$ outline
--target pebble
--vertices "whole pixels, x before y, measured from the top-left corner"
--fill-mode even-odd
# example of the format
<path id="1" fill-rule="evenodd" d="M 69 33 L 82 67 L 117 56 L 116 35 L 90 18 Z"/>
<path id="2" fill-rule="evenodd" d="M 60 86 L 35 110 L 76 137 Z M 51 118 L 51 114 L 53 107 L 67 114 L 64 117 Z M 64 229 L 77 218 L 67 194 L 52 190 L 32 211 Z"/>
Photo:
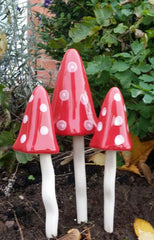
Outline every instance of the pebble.
<path id="1" fill-rule="evenodd" d="M 13 228 L 15 224 L 15 222 L 13 221 L 6 221 L 5 224 L 5 226 L 9 229 Z"/>
<path id="2" fill-rule="evenodd" d="M 24 200 L 24 196 L 23 195 L 19 195 L 19 198 L 22 200 Z"/>

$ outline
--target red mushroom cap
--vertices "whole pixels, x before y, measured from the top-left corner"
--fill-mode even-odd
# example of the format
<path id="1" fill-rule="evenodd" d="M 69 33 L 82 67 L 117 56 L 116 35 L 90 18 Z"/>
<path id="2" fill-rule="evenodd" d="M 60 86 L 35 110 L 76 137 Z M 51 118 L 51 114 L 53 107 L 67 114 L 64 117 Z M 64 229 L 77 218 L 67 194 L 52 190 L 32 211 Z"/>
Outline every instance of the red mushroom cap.
<path id="1" fill-rule="evenodd" d="M 17 151 L 28 153 L 55 153 L 59 152 L 59 148 L 57 142 L 55 134 L 54 129 L 52 114 L 50 101 L 48 95 L 46 91 L 42 86 L 37 86 L 34 90 L 30 98 L 26 109 L 24 115 L 22 123 L 19 134 L 13 146 L 13 149 Z"/>
<path id="2" fill-rule="evenodd" d="M 132 147 L 132 143 L 129 134 L 129 130 L 127 122 L 126 109 L 122 95 L 119 89 L 115 87 L 114 87 L 109 90 L 109 91 L 105 98 L 104 102 L 102 106 L 98 121 L 97 128 L 92 139 L 90 143 L 90 147 L 92 147 L 104 150 L 108 150 L 123 151 L 130 150 Z"/>
<path id="3" fill-rule="evenodd" d="M 88 82 L 85 70 L 83 64 L 82 60 L 78 52 L 74 49 L 69 49 L 65 54 L 61 64 L 54 91 L 53 98 L 52 102 L 53 116 L 55 127 L 56 134 L 61 135 L 67 135 L 71 136 L 76 135 L 85 135 L 93 133 L 95 129 L 97 119 Z"/>

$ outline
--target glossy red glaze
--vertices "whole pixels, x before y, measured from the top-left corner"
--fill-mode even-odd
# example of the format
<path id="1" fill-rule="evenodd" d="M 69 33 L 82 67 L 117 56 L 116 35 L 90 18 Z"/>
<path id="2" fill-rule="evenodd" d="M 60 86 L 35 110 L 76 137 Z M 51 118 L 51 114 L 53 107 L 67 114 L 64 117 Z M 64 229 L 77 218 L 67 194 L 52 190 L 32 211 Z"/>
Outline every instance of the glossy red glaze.
<path id="1" fill-rule="evenodd" d="M 59 152 L 59 148 L 57 142 L 54 130 L 52 114 L 50 101 L 48 95 L 47 91 L 41 86 L 37 86 L 34 90 L 30 98 L 26 109 L 24 115 L 22 123 L 19 134 L 16 141 L 13 146 L 14 150 L 23 152 L 28 153 L 55 153 Z"/>
<path id="2" fill-rule="evenodd" d="M 114 87 L 109 90 L 109 91 L 106 97 L 102 106 L 97 125 L 97 128 L 92 139 L 90 143 L 90 147 L 96 148 L 104 150 L 110 150 L 121 151 L 130 150 L 132 147 L 132 143 L 129 134 L 129 130 L 127 122 L 126 110 L 124 102 L 123 97 L 119 89 L 115 87 Z"/>
<path id="3" fill-rule="evenodd" d="M 53 98 L 52 102 L 53 116 L 55 127 L 56 134 L 61 135 L 85 135 L 93 133 L 95 129 L 97 119 L 90 90 L 85 70 L 83 65 L 82 60 L 78 52 L 74 49 L 69 49 L 65 54 L 61 64 L 54 91 Z"/>

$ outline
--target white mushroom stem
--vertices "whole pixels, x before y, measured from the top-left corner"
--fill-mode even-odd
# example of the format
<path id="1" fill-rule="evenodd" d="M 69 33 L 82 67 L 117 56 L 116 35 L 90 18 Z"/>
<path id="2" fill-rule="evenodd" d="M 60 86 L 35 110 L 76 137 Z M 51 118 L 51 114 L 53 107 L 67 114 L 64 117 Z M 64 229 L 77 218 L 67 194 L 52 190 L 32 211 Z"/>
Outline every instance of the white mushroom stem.
<path id="1" fill-rule="evenodd" d="M 86 222 L 87 222 L 87 196 L 86 177 L 85 163 L 84 144 L 84 137 L 82 136 L 73 136 L 73 145 L 74 163 L 75 181 L 76 200 L 77 216 L 77 223 Z"/>
<path id="2" fill-rule="evenodd" d="M 40 161 L 42 176 L 42 197 L 45 208 L 46 214 L 46 224 L 45 222 L 46 236 L 47 238 L 51 238 L 53 236 L 57 236 L 58 222 L 59 214 L 57 202 L 56 198 L 55 187 L 55 175 L 53 166 L 51 156 L 50 154 L 40 154 Z"/>
<path id="3" fill-rule="evenodd" d="M 114 216 L 115 198 L 115 186 L 116 168 L 116 151 L 106 151 L 105 158 L 105 163 L 104 182 L 104 227 L 105 231 L 111 233 L 113 232 Z"/>

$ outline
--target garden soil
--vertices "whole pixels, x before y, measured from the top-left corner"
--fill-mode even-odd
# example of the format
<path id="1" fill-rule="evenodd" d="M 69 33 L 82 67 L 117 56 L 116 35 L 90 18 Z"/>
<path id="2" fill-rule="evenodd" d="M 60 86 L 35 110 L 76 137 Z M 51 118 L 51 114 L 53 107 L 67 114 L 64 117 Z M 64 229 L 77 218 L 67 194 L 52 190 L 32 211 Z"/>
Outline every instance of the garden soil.
<path id="1" fill-rule="evenodd" d="M 137 238 L 134 232 L 133 223 L 136 217 L 143 219 L 154 225 L 154 191 L 153 187 L 147 183 L 145 179 L 133 173 L 125 171 L 117 170 L 116 179 L 116 193 L 114 225 L 114 232 L 110 234 L 104 231 L 103 224 L 103 184 L 104 166 L 96 166 L 86 165 L 87 183 L 88 207 L 88 223 L 77 224 L 76 219 L 75 192 L 74 176 L 73 163 L 71 162 L 61 167 L 60 161 L 57 159 L 53 161 L 56 175 L 56 191 L 59 209 L 59 216 L 58 239 L 66 234 L 69 229 L 76 228 L 80 231 L 84 240 L 89 240 L 85 233 L 90 230 L 91 238 L 93 240 L 136 240 Z M 0 170 L 0 183 L 1 187 L 0 196 L 0 240 L 45 240 L 45 226 L 44 222 L 45 216 L 45 212 L 41 195 L 41 174 L 39 161 L 34 160 L 25 165 L 20 165 L 16 174 L 16 179 L 10 196 L 7 198 L 4 194 L 4 189 L 12 175 L 8 171 Z M 31 175 L 36 179 L 28 179 Z"/>

